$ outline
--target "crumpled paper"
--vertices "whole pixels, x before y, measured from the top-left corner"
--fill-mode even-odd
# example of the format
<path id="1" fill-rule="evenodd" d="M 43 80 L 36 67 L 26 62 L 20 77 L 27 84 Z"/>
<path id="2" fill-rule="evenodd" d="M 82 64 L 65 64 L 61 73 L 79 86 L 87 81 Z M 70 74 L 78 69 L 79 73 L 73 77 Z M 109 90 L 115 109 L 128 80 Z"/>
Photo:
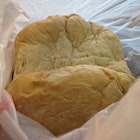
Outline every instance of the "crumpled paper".
<path id="1" fill-rule="evenodd" d="M 135 77 L 139 77 L 140 73 L 140 50 L 139 46 L 140 42 L 140 1 L 138 0 L 91 0 L 86 1 L 84 0 L 66 0 L 68 1 L 62 0 L 31 0 L 0 0 L 0 43 L 0 125 L 0 138 L 4 140 L 12 140 L 10 139 L 19 140 L 34 140 L 38 139 L 43 140 L 57 140 L 99 140 L 103 139 L 110 140 L 115 140 L 114 136 L 120 140 L 128 140 L 133 137 L 126 137 L 122 134 L 123 130 L 129 130 L 124 132 L 130 136 L 132 133 L 132 136 L 137 136 L 135 140 L 137 140 L 139 136 L 138 132 L 135 128 L 139 128 L 139 124 L 134 127 L 139 122 L 139 119 L 135 117 L 139 111 L 137 107 L 139 98 L 140 97 L 136 98 L 138 94 L 136 91 L 134 98 L 130 93 L 121 100 L 119 104 L 115 103 L 98 113 L 89 120 L 86 124 L 79 128 L 62 136 L 56 138 L 45 128 L 36 122 L 25 116 L 15 111 L 15 108 L 10 96 L 8 94 L 4 89 L 9 82 L 10 82 L 14 63 L 14 50 L 13 46 L 15 37 L 18 32 L 24 27 L 30 23 L 47 17 L 51 15 L 55 15 L 57 14 L 64 15 L 73 13 L 77 13 L 87 20 L 95 22 L 110 28 L 116 33 L 120 40 L 122 44 L 125 58 L 128 65 L 132 73 Z M 130 128 L 134 128 L 133 129 L 130 134 Z M 126 115 L 131 116 L 125 119 Z M 134 124 L 131 120 L 135 120 Z M 107 138 L 106 134 L 110 135 Z M 123 120 L 123 123 L 120 122 Z M 135 114 L 132 116 L 131 114 Z M 115 123 L 119 121 L 119 123 Z"/>

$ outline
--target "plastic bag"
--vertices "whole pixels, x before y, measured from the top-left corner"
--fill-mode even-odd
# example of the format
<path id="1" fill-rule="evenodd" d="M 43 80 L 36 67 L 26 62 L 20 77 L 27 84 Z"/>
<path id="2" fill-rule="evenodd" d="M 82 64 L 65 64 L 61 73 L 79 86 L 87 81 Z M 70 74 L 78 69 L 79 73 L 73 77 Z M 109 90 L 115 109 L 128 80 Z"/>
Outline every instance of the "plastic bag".
<path id="1" fill-rule="evenodd" d="M 1 43 L 0 46 L 0 54 L 1 52 L 0 57 L 0 125 L 1 123 L 0 130 L 1 130 L 0 134 L 2 139 L 6 140 L 10 140 L 10 139 L 3 130 L 3 129 L 6 130 L 7 134 L 10 136 L 11 136 L 12 139 L 17 140 L 21 139 L 22 140 L 28 140 L 26 136 L 20 128 L 18 124 L 18 119 L 16 114 L 16 110 L 15 109 L 14 104 L 11 97 L 4 89 L 4 78 L 5 64 L 4 60 L 5 55 L 4 50 L 6 45 L 7 45 L 4 41 L 3 46 Z"/>
<path id="2" fill-rule="evenodd" d="M 140 138 L 140 132 L 139 134 L 140 126 L 140 101 L 139 103 L 140 97 L 140 78 L 130 89 L 128 92 L 118 104 L 115 109 L 112 110 L 109 114 L 101 116 L 102 115 L 97 115 L 91 123 L 90 127 L 87 133 L 85 140 L 103 140 L 101 139 L 108 140 L 139 140 Z"/>
<path id="3" fill-rule="evenodd" d="M 137 98 L 138 93 L 134 94 L 134 98 L 130 92 L 119 103 L 115 103 L 98 113 L 89 120 L 86 124 L 79 128 L 59 137 L 55 137 L 45 128 L 36 122 L 25 116 L 17 112 L 16 111 L 11 97 L 4 89 L 11 79 L 11 77 L 14 61 L 13 50 L 13 45 L 16 34 L 25 26 L 30 23 L 37 20 L 45 18 L 50 15 L 59 14 L 63 15 L 72 13 L 76 13 L 80 15 L 86 19 L 99 23 L 112 29 L 118 36 L 123 46 L 124 50 L 125 57 L 128 63 L 130 68 L 134 75 L 139 76 L 140 74 L 140 66 L 139 62 L 140 50 L 139 52 L 140 37 L 139 39 L 140 31 L 139 19 L 140 12 L 139 8 L 140 4 L 139 0 L 92 0 L 84 1 L 86 0 L 66 0 L 68 1 L 60 0 L 31 0 L 0 0 L 0 10 L 1 8 L 0 17 L 0 138 L 4 140 L 47 140 L 91 140 L 101 140 L 106 138 L 106 140 L 115 140 L 116 137 L 120 140 L 129 140 L 129 138 L 137 140 L 139 136 L 138 132 L 136 128 L 139 130 L 139 118 L 135 114 L 139 111 L 137 107 L 139 97 Z M 123 132 L 130 137 L 118 137 L 120 136 L 124 136 Z M 130 116 L 126 120 L 125 116 Z M 122 118 L 123 122 L 122 124 L 120 118 Z M 134 122 L 130 121 L 134 119 Z M 129 130 L 127 131 L 121 131 L 123 130 Z"/>

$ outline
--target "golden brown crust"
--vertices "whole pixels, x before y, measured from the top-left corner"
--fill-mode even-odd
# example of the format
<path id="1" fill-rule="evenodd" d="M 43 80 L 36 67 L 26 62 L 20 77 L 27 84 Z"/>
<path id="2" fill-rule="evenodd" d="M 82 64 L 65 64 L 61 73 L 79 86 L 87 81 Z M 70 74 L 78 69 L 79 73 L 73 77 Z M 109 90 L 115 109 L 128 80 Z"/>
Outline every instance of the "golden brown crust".
<path id="1" fill-rule="evenodd" d="M 97 65 L 98 66 L 109 67 L 113 69 L 112 65 L 118 66 L 125 62 L 123 58 L 121 45 L 118 39 L 114 33 L 110 30 L 104 27 L 91 22 L 86 21 L 78 15 L 73 14 L 68 16 L 51 16 L 48 18 L 31 24 L 26 27 L 17 35 L 15 43 L 16 57 L 16 65 L 14 75 L 14 77 L 20 75 L 37 71 L 50 70 L 56 69 L 67 66 L 73 66 L 81 64 Z M 119 67 L 119 71 L 130 73 L 128 68 L 125 63 L 123 67 Z"/>
<path id="2" fill-rule="evenodd" d="M 134 79 L 130 75 L 122 73 L 116 72 L 110 69 L 96 66 L 88 65 L 80 65 L 76 66 L 70 66 L 49 72 L 48 71 L 38 72 L 23 75 L 17 78 L 9 85 L 8 90 L 13 97 L 17 110 L 46 126 L 53 134 L 58 135 L 63 134 L 69 131 L 79 127 L 82 125 L 96 113 L 102 109 L 106 107 L 112 103 L 117 101 L 121 98 L 128 88 Z"/>
<path id="3" fill-rule="evenodd" d="M 14 79 L 10 84 L 7 89 L 12 96 L 14 100 L 17 110 L 46 126 L 54 135 L 60 135 L 79 127 L 99 111 L 112 103 L 117 101 L 125 94 L 132 83 L 133 83 L 134 79 L 129 70 L 123 56 L 121 45 L 116 35 L 110 30 L 94 23 L 86 21 L 78 15 L 73 14 L 66 16 L 51 16 L 44 20 L 33 23 L 26 27 L 17 35 L 15 43 L 16 57 L 16 63 L 14 75 Z"/>

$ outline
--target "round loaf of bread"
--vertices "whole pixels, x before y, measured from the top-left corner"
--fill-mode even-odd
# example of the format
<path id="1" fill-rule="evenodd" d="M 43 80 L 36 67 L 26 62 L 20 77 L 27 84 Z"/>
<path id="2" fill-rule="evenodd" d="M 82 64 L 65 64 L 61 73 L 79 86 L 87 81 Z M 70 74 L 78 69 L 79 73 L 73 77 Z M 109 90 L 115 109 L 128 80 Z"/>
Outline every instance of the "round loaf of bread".
<path id="1" fill-rule="evenodd" d="M 8 85 L 7 89 L 12 96 L 17 110 L 42 124 L 55 135 L 60 135 L 70 131 L 81 126 L 95 114 L 112 103 L 118 101 L 127 91 L 130 86 L 134 81 L 134 79 L 129 70 L 123 56 L 121 45 L 116 35 L 110 30 L 92 22 L 86 21 L 78 15 L 73 14 L 66 16 L 51 16 L 46 19 L 32 23 L 23 29 L 17 36 L 15 42 L 15 59 L 16 57 L 14 76 L 13 81 Z"/>
<path id="2" fill-rule="evenodd" d="M 130 75 L 119 72 L 118 73 L 110 69 L 97 66 L 87 65 L 78 65 L 76 66 L 69 66 L 48 72 L 49 71 L 37 72 L 23 75 L 17 78 L 9 85 L 8 90 L 11 94 L 14 100 L 17 110 L 35 120 L 43 125 L 51 131 L 54 135 L 58 135 L 63 134 L 81 126 L 95 114 L 102 109 L 106 107 L 112 103 L 118 101 L 123 95 L 127 90 L 131 83 L 132 83 L 133 79 Z"/>
<path id="3" fill-rule="evenodd" d="M 124 60 L 122 49 L 120 42 L 115 34 L 110 30 L 93 22 L 86 21 L 78 15 L 72 14 L 67 16 L 51 16 L 46 19 L 32 23 L 19 32 L 16 38 L 15 43 L 15 58 L 16 58 L 14 74 L 14 78 L 20 75 L 28 73 L 42 71 L 58 69 L 62 67 L 69 66 L 73 66 L 82 64 L 95 65 L 100 66 L 107 67 L 120 72 L 130 73 L 128 68 Z"/>

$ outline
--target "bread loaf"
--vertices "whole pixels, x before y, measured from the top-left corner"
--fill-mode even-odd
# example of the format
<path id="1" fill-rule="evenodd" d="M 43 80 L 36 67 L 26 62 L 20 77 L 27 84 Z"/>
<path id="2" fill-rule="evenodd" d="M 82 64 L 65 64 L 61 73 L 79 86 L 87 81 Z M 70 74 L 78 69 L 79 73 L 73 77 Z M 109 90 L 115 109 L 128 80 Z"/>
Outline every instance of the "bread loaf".
<path id="1" fill-rule="evenodd" d="M 46 19 L 32 23 L 23 29 L 17 36 L 15 42 L 15 52 L 16 60 L 15 65 L 14 78 L 7 88 L 7 89 L 12 96 L 17 110 L 42 124 L 55 135 L 60 135 L 70 131 L 81 126 L 95 114 L 112 103 L 118 101 L 123 96 L 134 81 L 134 78 L 128 68 L 123 56 L 121 45 L 116 35 L 110 30 L 92 22 L 86 21 L 78 15 L 74 14 L 66 16 L 51 16 Z"/>
<path id="2" fill-rule="evenodd" d="M 126 73 L 130 73 L 128 68 L 125 62 L 123 57 L 121 45 L 116 35 L 110 30 L 106 28 L 95 23 L 86 21 L 81 17 L 77 15 L 73 14 L 68 16 L 51 16 L 46 19 L 39 21 L 33 23 L 26 27 L 17 35 L 15 43 L 16 61 L 14 76 L 15 77 L 22 74 L 40 71 L 52 70 L 67 66 L 73 66 L 83 64 L 94 65 L 106 67 L 122 72 Z"/>

